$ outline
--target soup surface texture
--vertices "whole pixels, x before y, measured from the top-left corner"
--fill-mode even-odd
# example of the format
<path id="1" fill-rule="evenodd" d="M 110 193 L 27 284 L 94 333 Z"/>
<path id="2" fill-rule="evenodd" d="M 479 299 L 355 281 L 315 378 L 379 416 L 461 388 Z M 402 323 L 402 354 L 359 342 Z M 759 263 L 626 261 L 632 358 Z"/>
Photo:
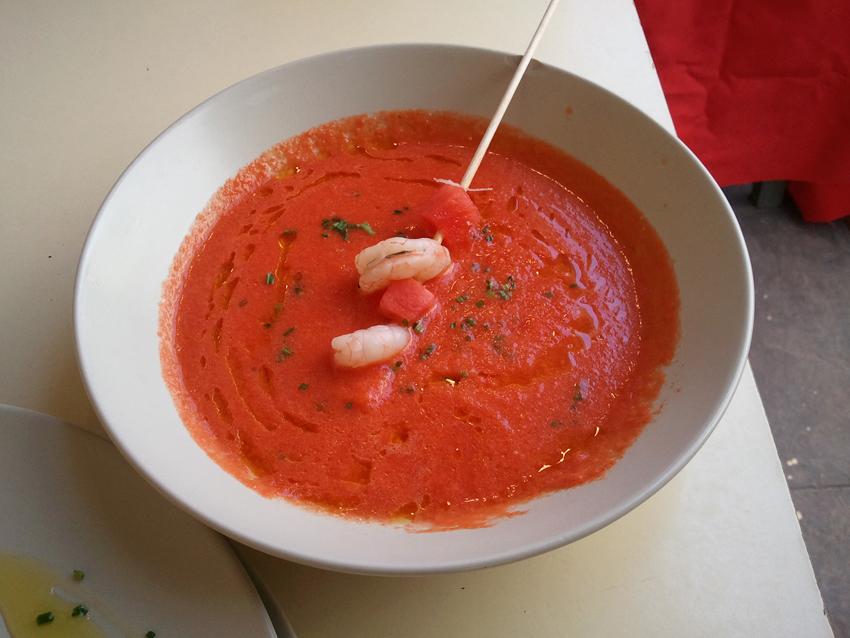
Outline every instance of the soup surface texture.
<path id="1" fill-rule="evenodd" d="M 404 111 L 348 118 L 312 129 L 269 150 L 223 187 L 197 221 L 174 262 L 160 311 L 163 372 L 180 414 L 193 438 L 220 466 L 259 493 L 361 520 L 412 523 L 411 530 L 482 526 L 538 496 L 600 478 L 621 457 L 652 418 L 665 367 L 672 361 L 679 332 L 678 291 L 670 259 L 659 237 L 631 202 L 595 172 L 557 149 L 505 126 L 499 131 L 469 193 L 482 218 L 471 240 L 451 247 L 452 267 L 424 285 L 437 299 L 426 318 L 408 325 L 412 339 L 406 349 L 388 361 L 354 369 L 336 367 L 330 343 L 334 337 L 390 321 L 378 309 L 381 293 L 361 294 L 354 256 L 383 239 L 432 237 L 417 210 L 442 185 L 434 179 L 460 180 L 487 123 L 479 118 L 442 112 Z"/>

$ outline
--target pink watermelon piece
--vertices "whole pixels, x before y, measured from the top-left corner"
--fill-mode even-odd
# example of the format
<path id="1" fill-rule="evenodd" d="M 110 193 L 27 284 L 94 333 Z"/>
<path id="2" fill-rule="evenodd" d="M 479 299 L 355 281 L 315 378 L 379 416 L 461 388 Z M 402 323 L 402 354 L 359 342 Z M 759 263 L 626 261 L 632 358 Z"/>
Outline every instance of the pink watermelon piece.
<path id="1" fill-rule="evenodd" d="M 435 295 L 414 279 L 391 281 L 384 292 L 379 303 L 379 309 L 384 315 L 393 319 L 402 320 L 406 319 L 410 322 L 416 321 L 425 316 L 434 305 Z"/>
<path id="2" fill-rule="evenodd" d="M 443 242 L 447 247 L 459 246 L 469 242 L 474 237 L 481 220 L 481 214 L 465 190 L 458 186 L 446 184 L 440 186 L 429 199 L 417 209 L 432 233 L 440 232 L 443 237 Z"/>

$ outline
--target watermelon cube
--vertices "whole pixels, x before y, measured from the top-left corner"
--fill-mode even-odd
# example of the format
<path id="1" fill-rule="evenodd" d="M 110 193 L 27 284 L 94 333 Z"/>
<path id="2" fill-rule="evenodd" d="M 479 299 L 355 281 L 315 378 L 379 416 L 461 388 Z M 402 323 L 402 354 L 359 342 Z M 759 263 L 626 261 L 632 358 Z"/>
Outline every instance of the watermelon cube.
<path id="1" fill-rule="evenodd" d="M 439 187 L 427 201 L 420 206 L 417 210 L 432 233 L 442 233 L 443 242 L 447 247 L 460 246 L 469 243 L 476 233 L 481 220 L 481 214 L 465 190 L 459 186 L 444 184 Z"/>
<path id="2" fill-rule="evenodd" d="M 417 321 L 426 315 L 434 305 L 436 296 L 415 279 L 392 280 L 384 292 L 379 303 L 379 309 L 385 316 L 399 320 Z"/>

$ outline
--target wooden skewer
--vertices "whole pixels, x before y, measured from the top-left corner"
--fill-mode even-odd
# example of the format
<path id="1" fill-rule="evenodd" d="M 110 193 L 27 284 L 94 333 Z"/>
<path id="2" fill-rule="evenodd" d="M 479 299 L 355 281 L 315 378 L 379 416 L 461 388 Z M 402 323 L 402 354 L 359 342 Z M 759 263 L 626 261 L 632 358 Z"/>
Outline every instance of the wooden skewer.
<path id="1" fill-rule="evenodd" d="M 551 0 L 524 55 L 520 62 L 504 95 L 462 179 L 460 184 L 465 190 L 469 187 L 476 173 L 493 137 L 524 74 L 532 58 L 534 52 L 554 12 L 559 0 Z"/>

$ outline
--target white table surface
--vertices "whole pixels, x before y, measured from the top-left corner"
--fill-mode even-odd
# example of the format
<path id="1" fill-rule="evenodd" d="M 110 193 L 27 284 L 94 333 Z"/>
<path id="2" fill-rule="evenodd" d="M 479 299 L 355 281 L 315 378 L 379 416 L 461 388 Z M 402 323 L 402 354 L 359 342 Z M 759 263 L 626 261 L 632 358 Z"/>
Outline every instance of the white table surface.
<path id="1" fill-rule="evenodd" d="M 471 45 L 522 53 L 547 5 L 547 0 L 363 0 L 210 0 L 130 2 L 126 0 L 14 2 L 0 2 L 0 347 L 0 402 L 51 414 L 103 436 L 77 370 L 72 327 L 72 300 L 75 269 L 89 225 L 112 184 L 143 147 L 176 119 L 208 97 L 246 77 L 285 62 L 336 49 L 388 42 L 440 42 Z M 747 367 L 733 402 L 711 439 L 678 477 L 645 504 L 607 528 L 570 546 L 512 565 L 463 574 L 397 579 L 337 574 L 293 564 L 246 549 L 301 638 L 316 636 L 772 636 L 832 636 L 751 370 Z M 579 74 L 621 95 L 672 130 L 671 120 L 632 0 L 563 0 L 535 57 Z"/>

